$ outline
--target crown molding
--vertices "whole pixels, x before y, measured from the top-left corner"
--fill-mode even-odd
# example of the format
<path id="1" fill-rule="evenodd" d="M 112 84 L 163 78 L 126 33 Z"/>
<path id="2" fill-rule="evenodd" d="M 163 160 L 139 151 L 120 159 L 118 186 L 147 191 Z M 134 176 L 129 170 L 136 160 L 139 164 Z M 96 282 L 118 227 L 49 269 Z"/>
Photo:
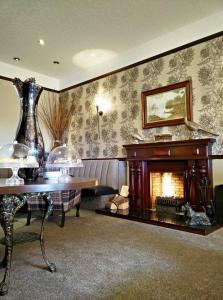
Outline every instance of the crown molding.
<path id="1" fill-rule="evenodd" d="M 60 90 L 60 93 L 73 89 L 92 82 L 117 73 L 128 70 L 129 69 L 154 60 L 163 57 L 177 52 L 196 45 L 210 40 L 219 37 L 223 35 L 223 31 L 221 31 L 216 33 L 197 40 L 183 45 L 167 51 L 163 52 L 159 54 L 140 61 L 115 70 L 104 74 L 93 78 L 74 85 L 68 87 Z"/>
<path id="2" fill-rule="evenodd" d="M 46 87 L 43 86 L 43 88 L 44 90 L 56 93 L 60 93 L 60 91 L 58 90 L 53 89 Z M 11 78 L 3 76 L 0 75 L 0 79 L 2 80 L 9 81 L 13 82 L 14 78 Z"/>

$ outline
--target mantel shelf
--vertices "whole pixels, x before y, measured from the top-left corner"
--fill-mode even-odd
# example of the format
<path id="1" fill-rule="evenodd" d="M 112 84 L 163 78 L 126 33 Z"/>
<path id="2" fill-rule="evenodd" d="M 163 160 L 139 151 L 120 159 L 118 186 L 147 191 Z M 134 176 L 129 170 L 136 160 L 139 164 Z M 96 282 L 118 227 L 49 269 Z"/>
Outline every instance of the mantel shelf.
<path id="1" fill-rule="evenodd" d="M 138 144 L 131 144 L 122 146 L 127 150 L 127 159 L 132 159 L 155 160 L 160 159 L 169 160 L 167 159 L 173 160 L 177 160 L 184 159 L 182 160 L 191 159 L 204 159 L 209 158 L 212 154 L 212 145 L 215 141 L 215 139 L 203 139 L 189 140 L 175 141 L 161 142 Z"/>

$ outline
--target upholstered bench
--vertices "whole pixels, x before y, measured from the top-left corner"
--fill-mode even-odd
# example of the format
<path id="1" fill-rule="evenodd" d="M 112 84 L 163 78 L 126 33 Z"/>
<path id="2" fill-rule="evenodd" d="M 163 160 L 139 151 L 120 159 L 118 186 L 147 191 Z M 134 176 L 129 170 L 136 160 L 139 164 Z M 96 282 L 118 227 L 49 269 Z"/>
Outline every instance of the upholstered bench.
<path id="1" fill-rule="evenodd" d="M 126 185 L 126 178 L 127 170 L 126 161 L 115 159 L 87 159 L 83 161 L 83 168 L 73 168 L 71 171 L 72 176 L 78 177 L 97 178 L 99 185 L 91 188 L 86 188 L 82 189 L 81 194 L 81 208 L 89 209 L 94 210 L 98 208 L 104 208 L 106 203 L 111 196 L 117 193 L 121 190 L 122 185 Z"/>

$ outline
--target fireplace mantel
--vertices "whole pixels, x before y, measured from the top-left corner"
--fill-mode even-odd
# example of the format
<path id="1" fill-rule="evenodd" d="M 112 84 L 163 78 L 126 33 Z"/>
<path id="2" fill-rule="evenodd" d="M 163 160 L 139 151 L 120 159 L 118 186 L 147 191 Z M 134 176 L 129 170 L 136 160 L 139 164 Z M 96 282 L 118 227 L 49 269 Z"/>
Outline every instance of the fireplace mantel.
<path id="1" fill-rule="evenodd" d="M 130 207 L 132 208 L 151 209 L 152 204 L 151 202 L 150 179 L 151 172 L 183 172 L 185 177 L 184 184 L 184 200 L 187 201 L 194 206 L 208 205 L 213 197 L 212 161 L 211 157 L 212 153 L 212 146 L 216 139 L 207 138 L 205 139 L 200 139 L 176 141 L 160 142 L 135 144 L 123 145 L 127 153 L 127 159 L 129 163 L 129 176 L 130 198 Z"/>
<path id="2" fill-rule="evenodd" d="M 212 145 L 215 141 L 215 139 L 208 138 L 206 139 L 182 140 L 178 141 L 158 142 L 150 143 L 130 144 L 122 146 L 127 150 L 127 160 L 136 159 L 142 159 L 154 160 L 165 159 L 170 160 L 193 159 L 206 159 L 211 157 L 212 151 Z"/>

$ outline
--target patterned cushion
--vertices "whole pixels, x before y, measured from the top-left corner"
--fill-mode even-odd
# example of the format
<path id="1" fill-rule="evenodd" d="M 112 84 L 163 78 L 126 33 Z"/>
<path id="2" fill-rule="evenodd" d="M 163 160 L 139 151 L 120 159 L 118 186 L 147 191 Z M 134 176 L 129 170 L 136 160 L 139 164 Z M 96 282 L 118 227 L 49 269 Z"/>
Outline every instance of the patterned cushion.
<path id="1" fill-rule="evenodd" d="M 65 212 L 72 208 L 77 204 L 80 203 L 81 197 L 81 191 L 79 190 L 67 190 L 65 191 L 59 191 L 51 192 L 50 194 L 52 198 L 53 202 L 53 210 L 62 210 Z M 28 211 L 45 210 L 46 206 L 46 203 L 40 194 L 40 196 L 33 194 L 35 195 L 31 196 L 27 202 L 27 207 Z M 39 176 L 44 176 L 47 170 L 46 169 L 45 164 L 46 162 L 44 161 L 42 166 L 40 167 L 39 172 Z M 58 171 L 58 168 L 57 168 L 52 170 L 52 169 L 49 171 Z"/>
<path id="2" fill-rule="evenodd" d="M 71 208 L 73 208 L 76 204 L 80 203 L 81 197 L 81 191 L 79 190 L 68 190 L 66 191 L 61 191 L 51 192 L 50 194 L 52 198 L 53 202 L 53 210 L 62 210 L 66 212 L 67 211 Z M 40 196 L 36 195 L 32 195 L 28 200 L 27 203 L 27 207 L 28 211 L 44 210 L 46 207 L 46 203 L 42 197 L 40 194 Z"/>

